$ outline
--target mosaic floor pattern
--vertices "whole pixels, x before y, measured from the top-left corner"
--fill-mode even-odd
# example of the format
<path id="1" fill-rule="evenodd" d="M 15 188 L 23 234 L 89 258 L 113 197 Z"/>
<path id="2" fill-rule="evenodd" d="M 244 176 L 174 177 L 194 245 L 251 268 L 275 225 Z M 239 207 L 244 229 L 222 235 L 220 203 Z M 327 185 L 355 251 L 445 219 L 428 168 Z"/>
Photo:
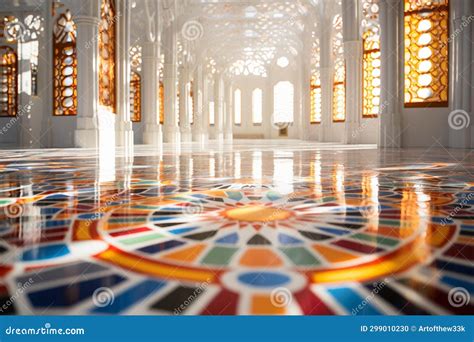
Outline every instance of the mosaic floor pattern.
<path id="1" fill-rule="evenodd" d="M 136 146 L 133 157 L 120 151 L 96 154 L 87 150 L 1 151 L 0 156 L 0 314 L 44 315 L 63 314 L 147 314 L 226 315 L 243 314 L 366 315 L 389 314 L 473 314 L 474 270 L 474 155 L 472 151 L 432 149 L 379 151 L 370 147 L 348 148 L 297 142 L 237 142 L 232 146 L 185 147 L 179 150 L 168 148 L 160 152 Z"/>

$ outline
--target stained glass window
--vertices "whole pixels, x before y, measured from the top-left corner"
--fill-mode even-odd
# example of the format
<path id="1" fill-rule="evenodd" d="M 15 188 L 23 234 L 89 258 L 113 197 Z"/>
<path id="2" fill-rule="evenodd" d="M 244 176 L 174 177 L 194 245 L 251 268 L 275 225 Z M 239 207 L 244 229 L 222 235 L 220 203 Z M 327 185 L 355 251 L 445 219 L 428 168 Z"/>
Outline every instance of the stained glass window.
<path id="1" fill-rule="evenodd" d="M 405 0 L 404 16 L 405 52 L 405 107 L 430 106 L 448 106 L 449 64 L 448 46 L 449 22 L 449 15 L 448 0 L 425 1 L 415 0 Z"/>
<path id="2" fill-rule="evenodd" d="M 160 80 L 159 87 L 159 118 L 160 124 L 164 125 L 164 112 L 165 114 L 164 107 L 164 83 L 161 81 Z"/>
<path id="3" fill-rule="evenodd" d="M 362 24 L 363 32 L 363 117 L 368 118 L 377 117 L 380 111 L 381 79 L 381 61 L 380 38 L 379 11 L 379 0 L 363 0 L 363 19 Z"/>
<path id="4" fill-rule="evenodd" d="M 187 91 L 188 111 L 188 115 L 189 123 L 192 125 L 194 122 L 194 96 L 193 81 L 187 83 Z"/>
<path id="5" fill-rule="evenodd" d="M 139 73 L 131 71 L 130 90 L 130 96 L 131 118 L 131 122 L 141 122 L 141 77 Z"/>
<path id="6" fill-rule="evenodd" d="M 321 88 L 320 77 L 314 76 L 311 80 L 311 109 L 310 120 L 311 124 L 316 124 L 321 123 L 322 115 L 322 92 Z"/>
<path id="7" fill-rule="evenodd" d="M 0 49 L 0 117 L 11 116 L 16 116 L 18 108 L 18 60 L 17 55 L 11 47 L 1 46 Z"/>
<path id="8" fill-rule="evenodd" d="M 345 84 L 346 80 L 346 76 L 343 41 L 342 24 L 342 15 L 336 15 L 333 22 L 334 31 L 333 44 L 333 52 L 335 60 L 335 64 L 333 90 L 333 122 L 345 122 L 346 101 L 345 97 L 346 93 Z"/>
<path id="9" fill-rule="evenodd" d="M 99 102 L 102 107 L 111 112 L 116 113 L 116 89 L 115 82 L 116 68 L 115 57 L 116 53 L 115 49 L 116 31 L 116 22 L 117 18 L 115 10 L 115 4 L 114 0 L 102 0 L 101 9 L 101 20 L 99 28 Z"/>
<path id="10" fill-rule="evenodd" d="M 53 97 L 53 114 L 57 116 L 77 115 L 77 58 L 76 39 L 77 31 L 70 12 L 66 11 L 57 18 L 53 31 L 53 56 L 54 60 L 53 77 L 54 86 Z"/>

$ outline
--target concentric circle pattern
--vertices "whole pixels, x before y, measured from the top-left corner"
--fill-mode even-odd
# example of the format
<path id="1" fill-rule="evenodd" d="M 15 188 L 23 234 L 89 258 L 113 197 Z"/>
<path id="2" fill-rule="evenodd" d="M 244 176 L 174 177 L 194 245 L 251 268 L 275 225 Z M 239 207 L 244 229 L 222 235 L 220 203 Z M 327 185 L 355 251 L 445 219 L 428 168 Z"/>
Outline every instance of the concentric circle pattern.
<path id="1" fill-rule="evenodd" d="M 421 314 L 466 313 L 472 310 L 472 303 L 457 307 L 449 305 L 449 289 L 460 287 L 472 292 L 473 222 L 474 185 L 466 174 L 473 170 L 472 164 L 450 164 L 446 158 L 433 155 L 426 156 L 432 162 L 417 160 L 408 151 L 404 157 L 385 152 L 391 163 L 377 163 L 380 152 L 354 151 L 339 154 L 317 151 L 254 152 L 235 148 L 231 151 L 223 152 L 154 155 L 145 149 L 130 165 L 118 155 L 113 168 L 83 151 L 74 157 L 65 157 L 62 151 L 51 151 L 43 155 L 12 151 L 4 153 L 0 167 L 0 239 L 0 297 L 8 299 L 18 286 L 23 289 L 20 300 L 9 306 L 10 313 L 42 313 L 45 309 L 67 314 L 105 313 L 110 314 L 385 314 Z M 104 288 L 113 300 L 102 306 L 94 305 L 93 293 Z"/>

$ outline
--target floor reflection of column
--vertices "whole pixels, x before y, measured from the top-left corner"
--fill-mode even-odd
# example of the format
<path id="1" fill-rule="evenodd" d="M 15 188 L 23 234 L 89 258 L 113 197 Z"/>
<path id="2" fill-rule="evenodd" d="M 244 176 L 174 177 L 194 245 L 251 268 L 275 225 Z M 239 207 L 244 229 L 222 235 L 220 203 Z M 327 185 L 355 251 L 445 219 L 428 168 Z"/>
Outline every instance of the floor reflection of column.
<path id="1" fill-rule="evenodd" d="M 241 178 L 241 156 L 240 152 L 236 152 L 234 155 L 234 177 L 236 180 Z"/>
<path id="2" fill-rule="evenodd" d="M 257 152 L 253 152 L 252 157 L 252 176 L 254 183 L 259 184 L 263 183 L 262 182 L 262 152 L 258 151 Z"/>

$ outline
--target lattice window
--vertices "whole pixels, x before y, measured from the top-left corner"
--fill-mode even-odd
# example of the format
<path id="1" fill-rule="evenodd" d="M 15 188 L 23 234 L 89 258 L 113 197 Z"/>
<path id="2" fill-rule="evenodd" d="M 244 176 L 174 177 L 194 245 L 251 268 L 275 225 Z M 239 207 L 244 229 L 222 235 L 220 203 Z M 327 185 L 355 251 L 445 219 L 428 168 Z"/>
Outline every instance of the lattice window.
<path id="1" fill-rule="evenodd" d="M 252 92 L 252 120 L 254 125 L 261 125 L 263 121 L 263 94 L 262 89 L 258 88 Z"/>
<path id="2" fill-rule="evenodd" d="M 405 0 L 404 24 L 405 28 L 405 107 L 434 106 L 441 107 L 448 106 L 449 68 L 449 36 L 449 15 L 448 0 L 427 1 L 413 0 Z"/>
<path id="3" fill-rule="evenodd" d="M 131 118 L 131 122 L 140 122 L 141 120 L 141 82 L 141 77 L 139 73 L 133 71 L 131 72 L 130 89 L 130 96 Z"/>
<path id="4" fill-rule="evenodd" d="M 346 115 L 345 110 L 346 112 L 346 75 L 343 44 L 342 21 L 342 15 L 336 15 L 333 22 L 334 31 L 333 44 L 333 52 L 335 60 L 335 65 L 333 89 L 333 122 L 344 122 Z"/>
<path id="5" fill-rule="evenodd" d="M 363 15 L 364 19 L 362 20 L 363 36 L 363 117 L 368 118 L 377 117 L 380 111 L 381 79 L 381 61 L 380 38 L 379 11 L 379 0 L 363 0 Z"/>
<path id="6" fill-rule="evenodd" d="M 159 118 L 160 124 L 164 124 L 165 109 L 164 106 L 164 83 L 161 81 L 160 80 L 159 87 Z"/>
<path id="7" fill-rule="evenodd" d="M 70 12 L 66 11 L 57 18 L 53 31 L 53 59 L 54 63 L 53 76 L 53 114 L 57 116 L 77 115 L 77 58 L 76 39 L 77 31 Z"/>
<path id="8" fill-rule="evenodd" d="M 318 76 L 313 76 L 311 82 L 311 103 L 310 124 L 317 124 L 321 123 L 322 117 L 322 93 L 320 79 Z"/>
<path id="9" fill-rule="evenodd" d="M 294 123 L 294 87 L 292 83 L 287 81 L 283 81 L 276 84 L 274 88 L 274 115 L 273 119 L 275 124 L 286 123 Z"/>
<path id="10" fill-rule="evenodd" d="M 11 47 L 1 46 L 0 49 L 0 117 L 11 116 L 16 116 L 18 109 L 18 60 L 17 55 Z"/>
<path id="11" fill-rule="evenodd" d="M 101 22 L 99 28 L 99 104 L 107 110 L 114 113 L 116 112 L 116 87 L 115 83 L 116 69 L 116 22 L 117 18 L 115 8 L 115 4 L 114 0 L 102 0 L 101 9 Z"/>

